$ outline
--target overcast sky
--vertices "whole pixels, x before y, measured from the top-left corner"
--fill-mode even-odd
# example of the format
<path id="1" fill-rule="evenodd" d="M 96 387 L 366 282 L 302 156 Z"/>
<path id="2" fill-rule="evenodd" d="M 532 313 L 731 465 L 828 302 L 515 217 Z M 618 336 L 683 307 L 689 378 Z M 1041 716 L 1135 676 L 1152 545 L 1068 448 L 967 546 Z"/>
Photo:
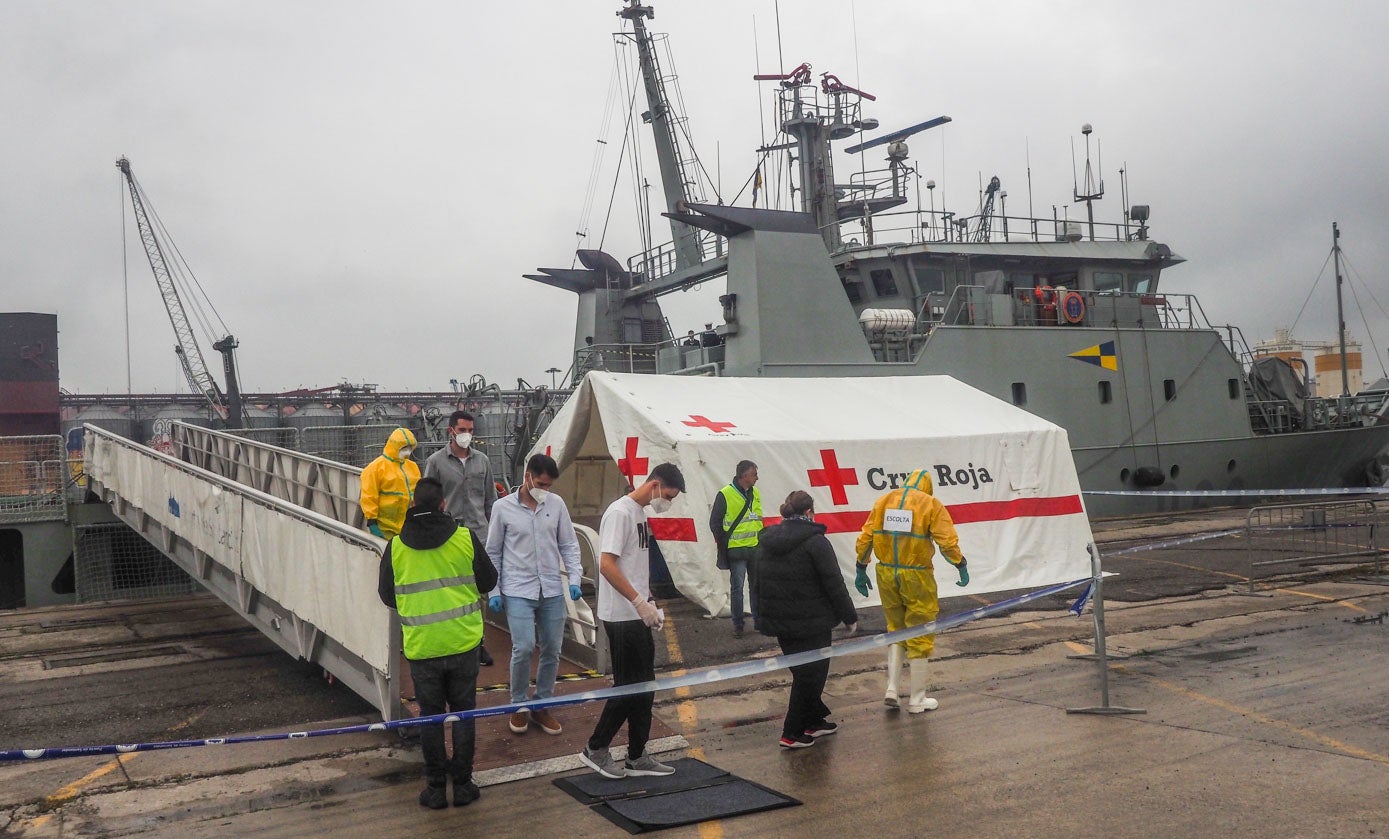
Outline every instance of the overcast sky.
<path id="1" fill-rule="evenodd" d="M 521 278 L 539 266 L 570 266 L 614 63 L 614 0 L 535 0 L 526 4 L 466 2 L 68 2 L 9 0 L 0 5 L 0 285 L 4 310 L 58 313 L 63 387 L 85 393 L 126 391 L 124 277 L 128 271 L 132 381 L 135 391 L 183 389 L 171 329 L 137 238 L 115 160 L 123 154 L 229 328 L 239 339 L 243 387 L 254 392 L 368 381 L 389 389 L 446 390 L 450 378 L 549 383 L 545 368 L 570 366 L 574 296 Z M 805 61 L 879 97 L 866 111 L 888 130 L 947 113 L 954 123 L 911 140 L 912 155 L 953 211 L 974 212 L 980 176 L 1002 178 L 1010 215 L 1025 214 L 1030 151 L 1033 206 L 1042 216 L 1071 198 L 1071 144 L 1088 121 L 1103 149 L 1104 219 L 1120 216 L 1118 167 L 1128 164 L 1130 201 L 1152 205 L 1151 234 L 1189 261 L 1164 275 L 1164 291 L 1195 293 L 1212 322 L 1237 324 L 1251 343 L 1293 323 L 1328 256 L 1331 222 L 1340 221 L 1349 279 L 1368 317 L 1365 379 L 1377 378 L 1389 345 L 1389 175 L 1383 161 L 1389 126 L 1389 5 L 1382 2 L 896 2 L 788 0 L 780 5 L 783 70 Z M 753 72 L 777 69 L 777 22 L 772 0 L 654 0 L 657 32 L 668 32 L 696 147 L 729 201 L 747 177 L 764 134 Z M 1329 267 L 1294 334 L 1327 341 L 1335 335 L 1334 280 Z M 623 174 L 604 248 L 624 260 L 640 246 L 629 220 L 632 189 Z M 714 288 L 676 300 L 666 311 L 678 333 L 715 318 Z M 621 139 L 612 133 L 585 246 L 597 247 Z M 1352 298 L 1346 318 L 1355 337 L 1367 336 Z M 122 206 L 129 240 L 122 257 Z"/>

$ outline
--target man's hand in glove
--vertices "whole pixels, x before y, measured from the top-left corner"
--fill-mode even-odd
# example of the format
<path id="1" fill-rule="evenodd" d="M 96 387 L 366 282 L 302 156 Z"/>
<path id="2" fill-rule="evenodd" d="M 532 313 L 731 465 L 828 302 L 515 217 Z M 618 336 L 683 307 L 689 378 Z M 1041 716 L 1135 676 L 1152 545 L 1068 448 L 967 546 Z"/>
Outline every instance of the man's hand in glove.
<path id="1" fill-rule="evenodd" d="M 368 523 L 368 529 L 371 533 L 379 538 L 384 538 L 384 535 L 378 523 L 374 520 Z"/>
<path id="2" fill-rule="evenodd" d="M 502 613 L 504 610 L 504 605 L 503 598 L 499 595 L 493 595 L 488 600 L 488 608 L 495 613 Z"/>
<path id="3" fill-rule="evenodd" d="M 633 598 L 631 602 L 644 624 L 650 628 L 656 629 L 660 629 L 663 624 L 662 618 L 655 604 L 651 601 L 643 599 L 639 597 Z"/>
<path id="4" fill-rule="evenodd" d="M 576 601 L 580 599 L 582 595 L 580 587 L 576 585 L 569 585 L 569 594 L 572 601 Z"/>
<path id="5" fill-rule="evenodd" d="M 959 574 L 959 581 L 955 584 L 963 588 L 969 584 L 970 578 L 967 568 L 967 561 L 962 557 L 961 561 L 956 567 Z"/>
<path id="6" fill-rule="evenodd" d="M 863 565 L 856 565 L 856 572 L 854 584 L 856 590 L 863 596 L 867 596 L 869 590 L 873 588 L 872 584 L 867 574 L 867 566 Z"/>

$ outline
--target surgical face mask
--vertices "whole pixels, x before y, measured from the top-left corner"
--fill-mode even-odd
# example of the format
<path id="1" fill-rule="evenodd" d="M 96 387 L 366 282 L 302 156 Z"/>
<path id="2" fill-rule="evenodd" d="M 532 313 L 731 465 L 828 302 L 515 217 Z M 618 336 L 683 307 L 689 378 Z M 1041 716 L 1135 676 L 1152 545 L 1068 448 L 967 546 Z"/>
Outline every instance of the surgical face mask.
<path id="1" fill-rule="evenodd" d="M 652 511 L 658 514 L 662 514 L 666 512 L 671 508 L 672 502 L 671 500 L 659 495 L 653 497 L 649 504 Z"/>
<path id="2" fill-rule="evenodd" d="M 473 434 L 469 432 L 457 433 L 453 438 L 454 444 L 461 449 L 468 449 L 470 446 L 473 439 Z"/>
<path id="3" fill-rule="evenodd" d="M 414 450 L 410 447 L 404 447 L 400 449 L 399 455 L 402 460 L 405 460 L 410 458 Z"/>
<path id="4" fill-rule="evenodd" d="M 536 503 L 540 504 L 544 502 L 546 498 L 550 495 L 550 491 L 532 486 L 529 490 L 529 494 Z"/>

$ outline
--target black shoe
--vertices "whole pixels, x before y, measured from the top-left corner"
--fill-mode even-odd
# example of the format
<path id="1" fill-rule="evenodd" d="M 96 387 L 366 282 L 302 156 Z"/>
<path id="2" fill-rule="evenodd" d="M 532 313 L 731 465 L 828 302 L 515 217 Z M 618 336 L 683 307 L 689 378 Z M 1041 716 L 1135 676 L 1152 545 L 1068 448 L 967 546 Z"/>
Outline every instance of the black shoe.
<path id="1" fill-rule="evenodd" d="M 743 627 L 739 626 L 735 626 L 733 630 L 733 637 L 739 639 L 744 636 L 744 631 Z"/>
<path id="2" fill-rule="evenodd" d="M 469 781 L 461 783 L 455 781 L 453 785 L 453 806 L 457 807 L 466 806 L 480 798 L 480 791 L 475 783 L 470 780 Z"/>
<path id="3" fill-rule="evenodd" d="M 836 734 L 839 728 L 838 724 L 828 721 L 821 721 L 812 725 L 805 730 L 804 734 L 809 737 L 816 739 L 825 736 Z"/>
<path id="4" fill-rule="evenodd" d="M 479 647 L 479 661 L 481 666 L 490 666 L 494 664 L 494 660 L 484 645 L 480 644 Z"/>
<path id="5" fill-rule="evenodd" d="M 418 798 L 421 806 L 435 810 L 447 808 L 449 806 L 445 787 L 441 785 L 439 786 L 427 785 Z"/>

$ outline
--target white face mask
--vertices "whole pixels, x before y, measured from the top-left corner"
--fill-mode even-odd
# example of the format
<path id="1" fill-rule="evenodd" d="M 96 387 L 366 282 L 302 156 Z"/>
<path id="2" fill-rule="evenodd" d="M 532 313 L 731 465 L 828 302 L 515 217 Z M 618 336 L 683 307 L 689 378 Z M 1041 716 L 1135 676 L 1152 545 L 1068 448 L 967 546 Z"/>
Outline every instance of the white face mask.
<path id="1" fill-rule="evenodd" d="M 414 450 L 410 447 L 404 447 L 400 449 L 399 454 L 401 460 L 405 460 L 410 458 Z"/>
<path id="2" fill-rule="evenodd" d="M 469 432 L 464 432 L 454 435 L 453 440 L 454 444 L 461 449 L 468 449 L 470 446 L 473 438 L 473 434 Z"/>
<path id="3" fill-rule="evenodd" d="M 529 493 L 533 500 L 538 504 L 542 504 L 550 494 L 550 491 L 534 487 L 530 487 Z"/>
<path id="4" fill-rule="evenodd" d="M 672 502 L 671 500 L 659 495 L 653 497 L 649 504 L 652 511 L 658 514 L 662 514 L 666 512 L 671 508 Z"/>

